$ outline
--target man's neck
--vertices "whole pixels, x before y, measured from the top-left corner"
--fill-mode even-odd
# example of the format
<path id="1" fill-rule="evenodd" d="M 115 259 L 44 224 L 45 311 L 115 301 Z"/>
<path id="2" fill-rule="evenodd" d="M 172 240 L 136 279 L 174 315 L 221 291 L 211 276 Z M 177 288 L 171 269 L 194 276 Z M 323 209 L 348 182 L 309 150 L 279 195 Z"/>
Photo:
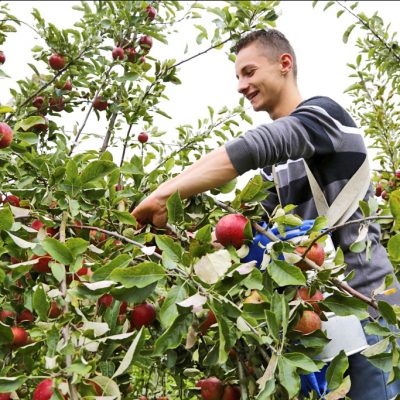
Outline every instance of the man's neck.
<path id="1" fill-rule="evenodd" d="M 275 120 L 282 117 L 290 115 L 297 107 L 303 100 L 303 99 L 297 87 L 291 89 L 291 90 L 281 96 L 284 101 L 281 101 L 275 109 L 269 114 L 272 120 Z"/>

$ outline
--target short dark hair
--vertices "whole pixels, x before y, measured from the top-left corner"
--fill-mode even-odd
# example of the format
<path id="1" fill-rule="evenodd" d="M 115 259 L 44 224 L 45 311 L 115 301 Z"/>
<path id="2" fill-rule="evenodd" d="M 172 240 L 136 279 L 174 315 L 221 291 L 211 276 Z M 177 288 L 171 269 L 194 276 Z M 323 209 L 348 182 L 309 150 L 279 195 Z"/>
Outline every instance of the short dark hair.
<path id="1" fill-rule="evenodd" d="M 244 36 L 239 39 L 234 48 L 235 55 L 237 54 L 244 48 L 248 46 L 252 43 L 257 41 L 270 51 L 269 55 L 277 59 L 282 53 L 286 53 L 290 54 L 293 58 L 293 73 L 295 78 L 297 78 L 297 65 L 296 56 L 293 48 L 283 33 L 275 29 L 262 30 L 253 31 Z"/>

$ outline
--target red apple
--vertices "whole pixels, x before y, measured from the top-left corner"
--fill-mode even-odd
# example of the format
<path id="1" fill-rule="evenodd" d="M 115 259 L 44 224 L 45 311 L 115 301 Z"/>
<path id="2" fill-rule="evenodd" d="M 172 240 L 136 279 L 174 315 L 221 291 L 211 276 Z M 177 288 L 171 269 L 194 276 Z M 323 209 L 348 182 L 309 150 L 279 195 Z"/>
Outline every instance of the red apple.
<path id="1" fill-rule="evenodd" d="M 25 308 L 22 312 L 17 315 L 17 322 L 20 323 L 24 321 L 33 322 L 34 320 L 34 316 L 30 310 L 26 309 Z"/>
<path id="2" fill-rule="evenodd" d="M 153 42 L 152 37 L 147 35 L 143 35 L 145 36 L 141 36 L 139 40 L 139 45 L 142 49 L 146 50 L 150 50 L 152 46 Z"/>
<path id="3" fill-rule="evenodd" d="M 138 138 L 139 142 L 144 143 L 146 143 L 148 140 L 148 134 L 145 132 L 141 132 L 138 136 Z"/>
<path id="4" fill-rule="evenodd" d="M 2 200 L 3 204 L 8 203 L 16 207 L 20 207 L 20 200 L 17 196 L 13 195 L 6 195 Z"/>
<path id="5" fill-rule="evenodd" d="M 139 305 L 138 305 L 133 308 L 131 314 L 131 326 L 139 330 L 142 326 L 146 327 L 150 325 L 154 322 L 156 316 L 156 312 L 154 306 L 149 303 L 144 303 Z"/>
<path id="6" fill-rule="evenodd" d="M 51 110 L 59 112 L 63 110 L 64 108 L 64 100 L 62 96 L 58 96 L 60 97 L 54 97 L 50 98 L 49 102 L 49 106 Z"/>
<path id="7" fill-rule="evenodd" d="M 0 321 L 5 322 L 6 319 L 9 318 L 15 318 L 15 312 L 10 310 L 3 310 L 1 311 L 0 312 Z"/>
<path id="8" fill-rule="evenodd" d="M 384 200 L 388 200 L 389 199 L 389 195 L 386 190 L 383 190 L 381 195 Z"/>
<path id="9" fill-rule="evenodd" d="M 33 264 L 32 269 L 37 272 L 42 273 L 46 273 L 51 271 L 50 267 L 48 265 L 51 260 L 52 262 L 52 258 L 47 254 L 43 256 L 39 256 L 34 254 L 31 258 L 32 259 L 38 259 L 38 262 L 35 264 Z"/>
<path id="10" fill-rule="evenodd" d="M 215 232 L 217 240 L 224 246 L 232 245 L 238 250 L 243 244 L 245 239 L 244 232 L 245 227 L 249 220 L 241 214 L 230 214 L 221 218 L 217 223 Z"/>
<path id="11" fill-rule="evenodd" d="M 383 187 L 381 183 L 378 183 L 375 190 L 375 194 L 377 197 L 381 196 L 383 189 Z"/>
<path id="12" fill-rule="evenodd" d="M 37 231 L 38 231 L 43 227 L 46 225 L 41 222 L 41 221 L 37 219 L 32 222 L 31 227 Z M 52 236 L 54 236 L 57 232 L 57 230 L 53 228 L 49 227 L 50 228 L 46 228 L 46 233 Z"/>
<path id="13" fill-rule="evenodd" d="M 1 50 L 0 52 L 0 65 L 4 64 L 6 59 L 5 55 Z"/>
<path id="14" fill-rule="evenodd" d="M 321 266 L 322 265 L 324 261 L 325 255 L 324 249 L 322 245 L 318 243 L 314 243 L 308 253 L 307 252 L 306 258 L 307 258 L 315 263 L 319 266 Z M 310 269 L 312 268 L 308 266 L 305 261 L 301 261 L 296 264 L 296 265 L 300 268 L 305 271 Z M 307 247 L 300 246 L 296 246 L 296 251 L 302 255 L 306 251 Z"/>
<path id="15" fill-rule="evenodd" d="M 241 394 L 240 387 L 235 385 L 227 385 L 224 390 L 223 395 L 221 400 L 240 400 L 241 398 Z"/>
<path id="16" fill-rule="evenodd" d="M 10 400 L 10 397 L 11 393 L 0 393 L 0 400 Z"/>
<path id="17" fill-rule="evenodd" d="M 321 328 L 321 320 L 319 316 L 316 312 L 308 310 L 305 310 L 302 316 L 293 329 L 300 332 L 303 334 L 309 334 Z"/>
<path id="18" fill-rule="evenodd" d="M 8 147 L 11 143 L 13 139 L 13 132 L 9 125 L 3 122 L 0 122 L 0 149 L 2 149 Z"/>
<path id="19" fill-rule="evenodd" d="M 49 59 L 48 61 L 51 68 L 55 70 L 61 70 L 65 65 L 65 59 L 62 55 L 58 54 L 52 54 Z"/>
<path id="20" fill-rule="evenodd" d="M 52 379 L 48 378 L 43 380 L 37 385 L 37 386 L 33 394 L 32 400 L 50 400 L 52 397 L 54 393 L 53 387 L 53 383 Z M 68 399 L 68 397 L 64 395 L 64 399 Z"/>
<path id="21" fill-rule="evenodd" d="M 137 400 L 148 400 L 148 397 L 143 395 L 139 396 L 139 399 Z"/>
<path id="22" fill-rule="evenodd" d="M 296 297 L 301 299 L 312 306 L 319 315 L 321 311 L 317 303 L 323 300 L 324 300 L 323 294 L 318 290 L 316 290 L 314 294 L 310 297 L 310 289 L 307 287 L 302 287 L 298 289 Z"/>
<path id="23" fill-rule="evenodd" d="M 92 103 L 93 104 L 93 108 L 99 111 L 103 111 L 107 109 L 108 105 L 108 101 L 101 96 L 99 96 L 95 98 Z"/>
<path id="24" fill-rule="evenodd" d="M 399 179 L 400 179 L 400 169 L 399 169 L 395 171 L 395 177 Z"/>
<path id="25" fill-rule="evenodd" d="M 16 326 L 11 327 L 11 328 L 13 335 L 13 339 L 12 344 L 14 347 L 18 347 L 25 346 L 28 342 L 28 334 L 24 328 Z"/>
<path id="26" fill-rule="evenodd" d="M 68 79 L 65 83 L 63 87 L 63 90 L 67 91 L 71 91 L 72 89 L 72 84 L 71 80 Z"/>
<path id="27" fill-rule="evenodd" d="M 130 47 L 125 50 L 127 57 L 128 61 L 133 63 L 136 62 L 137 54 L 137 53 L 135 49 L 136 48 Z"/>
<path id="28" fill-rule="evenodd" d="M 221 380 L 215 377 L 210 377 L 205 379 L 204 379 L 201 385 L 201 395 L 204 400 L 221 400 L 221 398 L 223 394 L 224 389 Z"/>
<path id="29" fill-rule="evenodd" d="M 157 14 L 157 12 L 155 8 L 150 5 L 149 4 L 146 8 L 146 12 L 148 16 L 147 17 L 148 20 L 153 21 L 155 18 Z"/>
<path id="30" fill-rule="evenodd" d="M 119 59 L 119 60 L 123 60 L 124 58 L 124 49 L 121 47 L 115 47 L 112 51 L 112 56 L 114 60 Z"/>
<path id="31" fill-rule="evenodd" d="M 207 316 L 207 318 L 200 324 L 199 329 L 202 335 L 206 335 L 205 334 L 211 325 L 215 324 L 217 322 L 216 319 L 214 312 L 211 310 L 209 310 Z"/>
<path id="32" fill-rule="evenodd" d="M 102 232 L 92 229 L 89 233 L 90 240 L 95 243 L 98 244 L 107 240 L 107 235 L 103 232 Z"/>
<path id="33" fill-rule="evenodd" d="M 145 63 L 146 59 L 145 60 L 145 56 L 141 56 L 139 59 L 140 63 Z"/>
<path id="34" fill-rule="evenodd" d="M 63 310 L 60 308 L 59 307 L 56 301 L 52 301 L 50 307 L 48 315 L 51 318 L 56 318 L 62 314 Z"/>
<path id="35" fill-rule="evenodd" d="M 114 299 L 112 295 L 110 294 L 103 294 L 98 300 L 98 306 L 103 305 L 106 307 L 104 308 L 109 308 L 111 305 Z"/>
<path id="36" fill-rule="evenodd" d="M 44 106 L 45 102 L 45 97 L 41 96 L 38 96 L 33 100 L 32 105 L 38 109 L 40 109 Z"/>

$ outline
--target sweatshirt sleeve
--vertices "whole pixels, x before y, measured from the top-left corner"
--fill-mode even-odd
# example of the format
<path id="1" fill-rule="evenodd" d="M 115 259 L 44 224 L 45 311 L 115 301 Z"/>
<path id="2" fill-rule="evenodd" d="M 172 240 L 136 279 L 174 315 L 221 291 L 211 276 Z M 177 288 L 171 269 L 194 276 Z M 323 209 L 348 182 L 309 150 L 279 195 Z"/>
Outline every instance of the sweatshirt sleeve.
<path id="1" fill-rule="evenodd" d="M 293 116 L 288 116 L 276 120 L 272 123 L 260 125 L 259 127 L 248 131 L 243 135 L 226 143 L 225 147 L 232 164 L 240 175 L 252 169 L 262 168 L 268 165 L 273 165 L 277 163 L 284 162 L 290 159 L 295 160 L 301 158 L 309 158 L 313 156 L 315 148 L 310 139 L 310 136 L 300 120 Z"/>

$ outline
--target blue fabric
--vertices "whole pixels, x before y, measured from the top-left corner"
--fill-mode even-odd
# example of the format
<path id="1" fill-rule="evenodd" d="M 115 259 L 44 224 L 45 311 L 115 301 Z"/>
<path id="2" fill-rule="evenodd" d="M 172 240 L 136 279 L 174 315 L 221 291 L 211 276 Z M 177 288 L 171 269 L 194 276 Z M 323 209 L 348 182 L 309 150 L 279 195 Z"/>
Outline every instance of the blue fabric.
<path id="1" fill-rule="evenodd" d="M 326 376 L 326 370 L 330 364 L 326 364 L 320 371 L 312 373 L 305 375 L 300 375 L 301 383 L 301 391 L 302 395 L 307 396 L 311 391 L 315 391 L 318 396 L 322 396 L 328 392 Z"/>
<path id="2" fill-rule="evenodd" d="M 271 242 L 266 236 L 258 232 L 254 237 L 252 244 L 249 247 L 249 252 L 247 256 L 241 259 L 242 262 L 249 262 L 255 260 L 257 268 L 260 268 L 264 255 L 265 251 L 265 246 Z M 269 231 L 282 240 L 287 240 L 296 237 L 305 235 L 308 230 L 313 226 L 315 220 L 304 220 L 302 226 L 292 227 L 287 227 L 285 232 L 285 236 L 281 236 L 277 228 L 273 228 L 269 230 Z M 259 225 L 265 229 L 267 225 L 264 221 Z"/>

